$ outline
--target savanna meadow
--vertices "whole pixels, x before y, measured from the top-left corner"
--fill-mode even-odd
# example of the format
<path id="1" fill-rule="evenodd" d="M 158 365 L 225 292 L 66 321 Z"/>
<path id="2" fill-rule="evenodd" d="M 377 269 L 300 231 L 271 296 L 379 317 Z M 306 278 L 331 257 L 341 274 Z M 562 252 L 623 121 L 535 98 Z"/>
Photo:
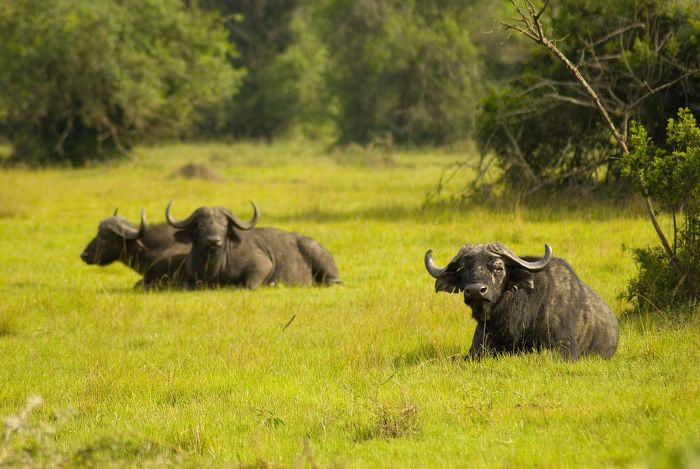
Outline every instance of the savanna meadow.
<path id="1" fill-rule="evenodd" d="M 217 468 L 608 468 L 700 468 L 700 109 L 700 0 L 0 0 L 0 468 L 164 467 Z"/>
<path id="2" fill-rule="evenodd" d="M 26 409 L 28 396 L 40 396 L 43 403 L 23 418 L 15 432 L 6 419 L 3 458 L 29 451 L 39 466 L 291 466 L 404 467 L 525 466 L 563 467 L 697 464 L 700 424 L 700 356 L 697 349 L 698 315 L 680 322 L 663 314 L 624 315 L 629 306 L 621 297 L 635 266 L 624 248 L 654 243 L 654 234 L 639 203 L 631 206 L 553 199 L 531 208 L 518 204 L 462 208 L 425 206 L 426 194 L 433 190 L 447 159 L 465 159 L 470 155 L 429 152 L 394 154 L 390 162 L 364 150 L 336 156 L 302 145 L 212 145 L 138 148 L 132 161 L 76 170 L 7 170 L 0 173 L 1 216 L 0 415 L 17 416 Z M 170 198 L 180 219 L 200 205 L 223 205 L 247 220 L 252 199 L 260 211 L 260 225 L 301 232 L 318 240 L 333 253 L 344 284 L 328 287 L 265 287 L 255 290 L 226 288 L 190 292 L 133 290 L 139 275 L 122 264 L 89 267 L 80 260 L 81 251 L 96 232 L 98 221 L 118 211 L 135 223 L 143 206 L 149 223 L 164 222 L 164 209 Z M 424 251 L 433 247 L 436 261 L 444 265 L 463 243 L 499 240 L 518 253 L 541 255 L 545 242 L 612 306 L 622 323 L 618 351 L 610 360 L 588 357 L 570 363 L 549 352 L 491 357 L 478 361 L 463 360 L 476 326 L 460 295 L 434 294 L 434 282 L 423 266 Z M 176 171 L 188 162 L 204 165 L 217 175 L 216 179 L 184 178 Z"/>

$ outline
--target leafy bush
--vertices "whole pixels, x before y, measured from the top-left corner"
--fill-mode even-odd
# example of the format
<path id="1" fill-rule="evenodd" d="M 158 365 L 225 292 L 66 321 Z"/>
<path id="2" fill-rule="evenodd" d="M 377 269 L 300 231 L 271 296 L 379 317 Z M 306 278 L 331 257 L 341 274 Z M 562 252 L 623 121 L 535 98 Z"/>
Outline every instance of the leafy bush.
<path id="1" fill-rule="evenodd" d="M 234 52 L 216 16 L 193 7 L 185 7 L 180 0 L 98 0 L 87 2 L 76 0 L 17 0 L 10 2 L 0 2 L 0 117 L 14 149 L 13 159 L 31 164 L 57 163 L 80 165 L 90 160 L 128 151 L 132 144 L 139 139 L 161 137 L 175 134 L 195 120 L 199 106 L 235 93 L 242 74 L 230 66 L 228 56 Z"/>
<path id="2" fill-rule="evenodd" d="M 679 109 L 677 119 L 668 119 L 665 149 L 655 146 L 644 127 L 635 123 L 631 127 L 631 153 L 621 161 L 622 173 L 635 181 L 635 187 L 638 192 L 652 199 L 671 215 L 673 222 L 673 235 L 670 254 L 661 248 L 635 249 L 635 258 L 639 268 L 638 277 L 631 282 L 628 291 L 628 297 L 635 302 L 640 309 L 675 307 L 694 303 L 700 296 L 700 130 L 697 126 L 695 118 L 688 109 Z"/>

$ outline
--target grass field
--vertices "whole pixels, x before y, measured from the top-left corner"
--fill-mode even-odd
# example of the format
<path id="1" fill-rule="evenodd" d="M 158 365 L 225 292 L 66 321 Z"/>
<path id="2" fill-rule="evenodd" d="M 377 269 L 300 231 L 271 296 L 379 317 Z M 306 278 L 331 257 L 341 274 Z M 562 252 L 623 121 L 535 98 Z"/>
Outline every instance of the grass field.
<path id="1" fill-rule="evenodd" d="M 319 148 L 296 145 L 202 145 L 141 148 L 131 161 L 79 170 L 0 171 L 0 416 L 17 416 L 30 396 L 39 395 L 44 402 L 26 415 L 6 419 L 5 438 L 0 440 L 0 465 L 91 466 L 395 467 L 579 467 L 624 466 L 700 467 L 700 314 L 679 322 L 664 312 L 652 317 L 622 314 L 630 306 L 620 298 L 636 268 L 623 246 L 640 247 L 656 242 L 642 209 L 559 197 L 539 204 L 423 208 L 426 193 L 435 187 L 446 162 L 467 159 L 468 155 L 442 152 L 398 153 L 389 161 L 380 154 L 360 151 L 327 155 Z M 183 218 L 200 205 L 224 205 L 248 219 L 252 199 L 260 209 L 260 226 L 273 226 L 310 235 L 333 252 L 345 284 L 330 288 L 267 287 L 257 291 L 138 292 L 131 289 L 139 277 L 121 264 L 102 268 L 82 264 L 78 255 L 96 231 L 98 222 L 118 207 L 121 215 L 136 221 L 142 205 L 150 222 L 164 222 L 164 207 L 173 198 L 173 216 Z M 542 254 L 545 241 L 611 304 L 622 320 L 619 352 L 608 362 L 589 357 L 571 364 L 547 353 L 491 358 L 478 363 L 450 358 L 468 351 L 475 324 L 459 295 L 434 294 L 434 283 L 423 267 L 423 253 L 433 247 L 436 262 L 445 264 L 465 242 L 501 241 L 520 254 Z M 216 180 L 185 179 L 171 174 L 187 161 L 206 164 L 222 177 Z M 466 183 L 472 175 L 465 173 L 454 185 Z"/>

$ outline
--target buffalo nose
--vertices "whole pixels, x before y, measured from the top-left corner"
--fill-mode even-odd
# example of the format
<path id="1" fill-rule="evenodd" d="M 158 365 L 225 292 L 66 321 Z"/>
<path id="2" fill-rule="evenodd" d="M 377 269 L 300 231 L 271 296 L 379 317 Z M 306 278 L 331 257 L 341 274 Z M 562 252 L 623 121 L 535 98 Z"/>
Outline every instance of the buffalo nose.
<path id="1" fill-rule="evenodd" d="M 464 291 L 466 296 L 470 299 L 485 299 L 488 292 L 488 287 L 483 284 L 478 283 L 474 284 L 471 284 L 465 287 Z"/>
<path id="2" fill-rule="evenodd" d="M 220 236 L 216 235 L 214 236 L 207 236 L 206 240 L 209 245 L 218 247 L 222 246 L 223 242 L 223 238 Z"/>
<path id="3" fill-rule="evenodd" d="M 87 261 L 89 256 L 89 255 L 87 251 L 83 251 L 80 256 L 83 261 Z"/>

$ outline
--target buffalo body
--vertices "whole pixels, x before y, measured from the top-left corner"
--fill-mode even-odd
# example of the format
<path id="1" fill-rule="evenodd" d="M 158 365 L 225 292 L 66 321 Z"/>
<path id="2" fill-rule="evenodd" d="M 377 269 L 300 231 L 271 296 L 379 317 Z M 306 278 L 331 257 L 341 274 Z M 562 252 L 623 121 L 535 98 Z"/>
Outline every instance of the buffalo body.
<path id="1" fill-rule="evenodd" d="M 168 286 L 179 282 L 180 273 L 192 245 L 189 241 L 182 242 L 175 237 L 177 230 L 166 224 L 146 225 L 144 214 L 142 210 L 140 226 L 136 226 L 116 214 L 100 222 L 97 235 L 88 244 L 81 254 L 81 258 L 86 264 L 108 265 L 118 260 L 144 276 L 134 287 L 142 286 L 147 289 Z"/>
<path id="2" fill-rule="evenodd" d="M 435 292 L 464 293 L 464 303 L 470 307 L 477 326 L 469 355 L 478 358 L 488 353 L 525 352 L 544 348 L 559 350 L 565 358 L 576 359 L 581 355 L 594 354 L 607 358 L 614 354 L 618 345 L 619 329 L 617 318 L 608 304 L 577 276 L 569 264 L 561 258 L 552 257 L 550 245 L 546 245 L 544 258 L 518 257 L 502 244 L 466 244 L 445 268 L 437 267 L 432 260 L 432 251 L 427 252 L 425 258 L 426 268 L 436 280 Z"/>
<path id="3" fill-rule="evenodd" d="M 180 231 L 180 236 L 187 236 L 192 242 L 192 249 L 185 262 L 183 272 L 183 287 L 187 289 L 225 285 L 231 285 L 254 289 L 260 286 L 281 283 L 288 285 L 330 285 L 342 282 L 331 253 L 314 240 L 308 237 L 274 228 L 254 228 L 257 221 L 257 210 L 253 204 L 255 214 L 250 222 L 241 221 L 227 209 L 222 207 L 203 207 L 196 209 L 185 221 L 174 221 L 170 215 L 170 204 L 166 210 L 166 217 L 171 225 Z"/>

